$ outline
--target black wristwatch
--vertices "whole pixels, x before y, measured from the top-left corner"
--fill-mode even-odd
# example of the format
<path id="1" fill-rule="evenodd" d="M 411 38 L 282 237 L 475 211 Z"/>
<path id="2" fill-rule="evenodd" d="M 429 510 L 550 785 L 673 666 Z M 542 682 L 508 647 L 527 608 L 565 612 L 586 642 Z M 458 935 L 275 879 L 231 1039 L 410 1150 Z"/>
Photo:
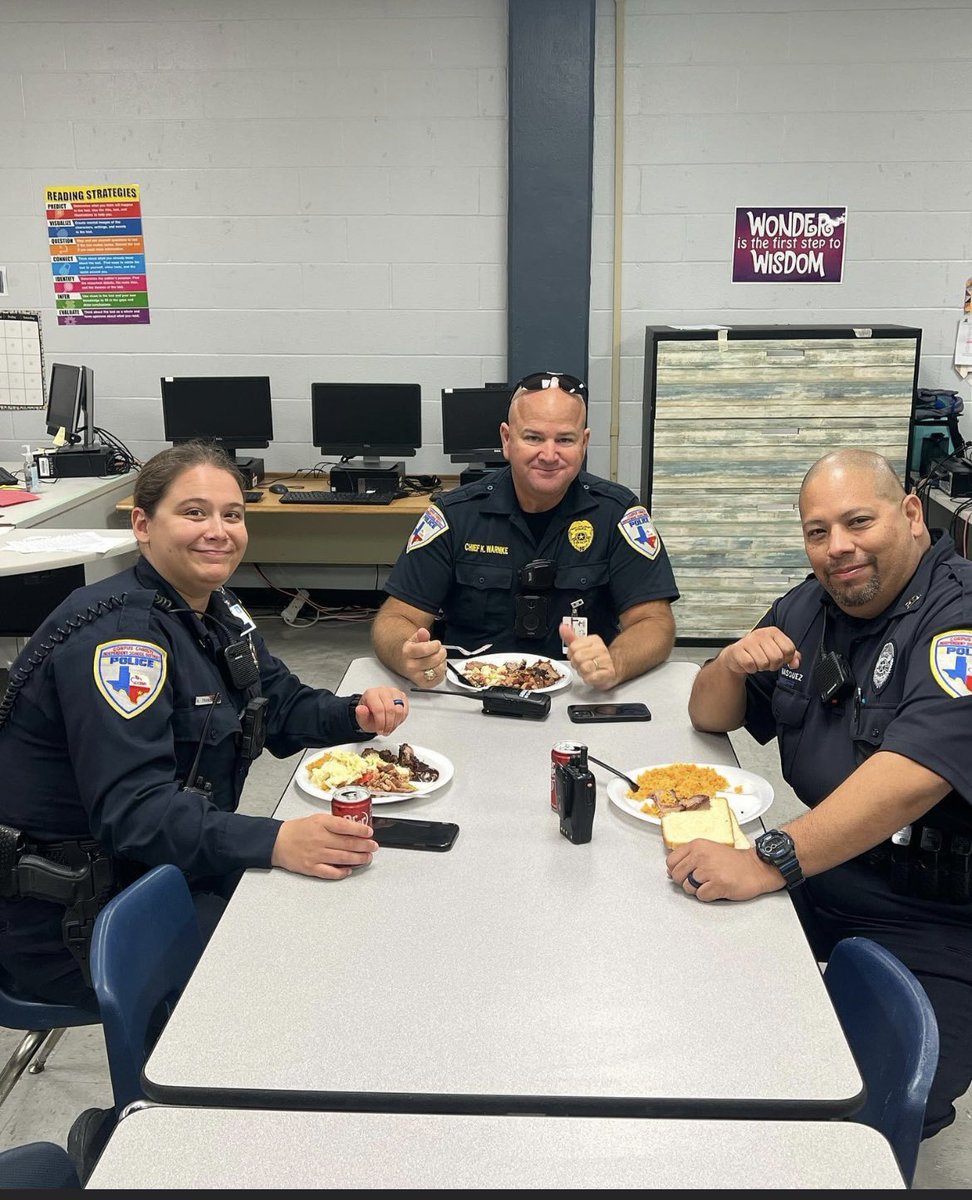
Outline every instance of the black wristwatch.
<path id="1" fill-rule="evenodd" d="M 786 833 L 773 828 L 756 839 L 755 848 L 760 859 L 776 867 L 783 876 L 787 889 L 791 890 L 803 883 L 805 879 L 796 854 L 793 839 Z"/>

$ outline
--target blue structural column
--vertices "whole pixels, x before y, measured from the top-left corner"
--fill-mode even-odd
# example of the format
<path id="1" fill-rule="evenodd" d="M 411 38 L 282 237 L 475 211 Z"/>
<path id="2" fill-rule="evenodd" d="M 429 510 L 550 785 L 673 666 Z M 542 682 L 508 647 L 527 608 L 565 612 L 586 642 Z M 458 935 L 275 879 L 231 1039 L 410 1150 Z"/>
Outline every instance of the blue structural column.
<path id="1" fill-rule="evenodd" d="M 594 106 L 595 0 L 508 0 L 509 161 L 508 166 L 508 381 L 536 370 L 558 370 L 587 378 L 589 328 Z"/>

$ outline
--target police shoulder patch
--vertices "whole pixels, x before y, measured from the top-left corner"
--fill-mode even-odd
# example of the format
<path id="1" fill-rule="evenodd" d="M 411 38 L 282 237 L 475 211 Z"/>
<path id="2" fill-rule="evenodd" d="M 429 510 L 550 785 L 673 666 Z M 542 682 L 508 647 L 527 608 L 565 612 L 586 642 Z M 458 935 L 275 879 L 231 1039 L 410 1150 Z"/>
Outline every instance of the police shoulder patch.
<path id="1" fill-rule="evenodd" d="M 408 540 L 406 547 L 406 553 L 429 543 L 449 529 L 448 523 L 443 513 L 435 504 L 429 506 L 418 522 Z"/>
<path id="2" fill-rule="evenodd" d="M 94 653 L 93 669 L 95 681 L 99 691 L 112 709 L 124 718 L 129 719 L 147 710 L 159 695 L 166 679 L 167 665 L 167 652 L 151 642 L 116 640 L 98 645 Z"/>
<path id="3" fill-rule="evenodd" d="M 618 524 L 618 528 L 625 539 L 637 552 L 652 560 L 657 557 L 661 545 L 660 540 L 653 526 L 651 516 L 643 506 L 634 506 L 627 510 Z"/>
<path id="4" fill-rule="evenodd" d="M 939 686 L 951 696 L 958 698 L 972 695 L 972 630 L 962 629 L 944 632 L 934 637 L 930 645 L 929 659 L 931 672 Z"/>

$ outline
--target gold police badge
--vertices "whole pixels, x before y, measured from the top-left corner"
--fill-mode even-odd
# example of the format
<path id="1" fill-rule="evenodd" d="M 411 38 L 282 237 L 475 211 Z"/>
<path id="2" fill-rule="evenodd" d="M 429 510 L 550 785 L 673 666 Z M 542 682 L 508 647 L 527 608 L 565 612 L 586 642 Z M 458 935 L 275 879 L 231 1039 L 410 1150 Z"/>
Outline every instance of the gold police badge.
<path id="1" fill-rule="evenodd" d="M 593 542 L 594 530 L 592 524 L 586 519 L 572 522 L 568 530 L 568 539 L 571 545 L 577 552 L 582 553 L 588 550 Z"/>

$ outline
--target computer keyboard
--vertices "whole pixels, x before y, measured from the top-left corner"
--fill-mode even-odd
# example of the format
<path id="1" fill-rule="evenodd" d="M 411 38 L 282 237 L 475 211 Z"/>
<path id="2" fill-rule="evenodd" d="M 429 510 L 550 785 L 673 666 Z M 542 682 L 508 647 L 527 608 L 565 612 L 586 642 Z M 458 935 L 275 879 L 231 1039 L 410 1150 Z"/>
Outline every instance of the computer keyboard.
<path id="1" fill-rule="evenodd" d="M 304 491 L 290 491 L 280 496 L 280 503 L 298 504 L 389 505 L 396 497 L 396 493 L 371 492 L 367 493 L 320 491 L 302 490 Z"/>

